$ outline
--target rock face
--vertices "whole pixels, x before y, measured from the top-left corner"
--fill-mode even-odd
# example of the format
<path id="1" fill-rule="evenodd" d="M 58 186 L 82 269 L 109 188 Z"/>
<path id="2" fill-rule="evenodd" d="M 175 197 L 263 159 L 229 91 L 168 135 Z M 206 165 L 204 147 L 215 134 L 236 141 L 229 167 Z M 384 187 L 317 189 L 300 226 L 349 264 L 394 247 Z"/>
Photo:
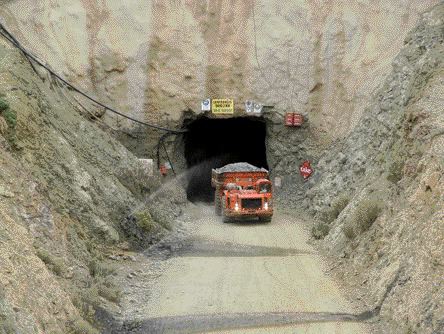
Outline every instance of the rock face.
<path id="1" fill-rule="evenodd" d="M 139 119 L 175 127 L 181 126 L 184 119 L 201 116 L 199 108 L 202 97 L 232 97 L 239 109 L 244 100 L 252 99 L 277 106 L 266 112 L 268 164 L 273 175 L 285 175 L 282 182 L 294 186 L 280 190 L 283 198 L 302 205 L 323 220 L 317 234 L 328 251 L 341 256 L 345 279 L 362 286 L 370 307 L 394 327 L 382 329 L 388 333 L 443 333 L 443 285 L 443 159 L 443 23 L 444 11 L 442 3 L 427 12 L 411 35 L 406 33 L 417 24 L 420 13 L 440 0 L 322 1 L 268 1 L 208 0 L 123 2 L 111 1 L 50 1 L 12 0 L 1 3 L 0 18 L 23 43 L 67 78 L 107 103 Z M 91 270 L 87 268 L 95 238 L 114 246 L 126 232 L 136 240 L 159 227 L 154 220 L 168 222 L 177 211 L 144 213 L 143 195 L 156 185 L 137 181 L 139 163 L 135 156 L 82 115 L 86 112 L 68 93 L 46 77 L 43 83 L 19 54 L 1 42 L 0 47 L 0 91 L 11 108 L 0 112 L 0 286 L 0 319 L 14 319 L 6 327 L 29 333 L 66 332 L 70 321 L 79 315 L 61 278 L 88 282 Z M 320 158 L 311 181 L 292 180 L 300 161 L 308 157 Z M 298 131 L 283 127 L 283 111 L 301 111 L 309 121 Z M 106 113 L 101 120 L 120 131 L 141 132 L 135 125 Z M 162 202 L 171 196 L 176 210 L 184 196 L 162 193 Z M 156 141 L 134 140 L 148 147 L 143 152 L 151 155 Z M 65 271 L 58 263 L 59 257 L 76 269 Z M 95 117 L 104 113 L 81 100 Z M 42 296 L 30 287 L 48 285 Z M 54 252 L 56 259 L 48 258 L 42 250 Z M 160 134 L 150 132 L 147 139 L 156 139 Z M 393 73 L 380 85 L 393 64 Z M 128 217 L 121 231 L 121 218 Z M 405 42 L 403 51 L 392 61 Z M 127 231 L 139 224 L 138 231 Z"/>
<path id="2" fill-rule="evenodd" d="M 444 257 L 443 191 L 444 187 L 444 116 L 442 111 L 444 72 L 444 4 L 440 4 L 424 15 L 419 25 L 406 38 L 404 47 L 393 63 L 393 70 L 375 96 L 375 101 L 365 112 L 362 121 L 344 141 L 324 154 L 318 165 L 318 170 L 313 179 L 309 181 L 305 206 L 322 220 L 326 236 L 323 244 L 331 253 L 343 256 L 342 267 L 346 273 L 344 279 L 364 288 L 370 304 L 369 308 L 379 310 L 382 317 L 389 320 L 393 327 L 381 329 L 381 333 L 439 333 L 444 331 L 443 285 L 444 267 L 442 261 Z M 341 206 L 337 199 L 341 197 L 345 199 Z"/>
<path id="3" fill-rule="evenodd" d="M 274 105 L 280 110 L 297 110 L 308 114 L 311 122 L 311 135 L 316 143 L 323 146 L 348 133 L 357 123 L 369 101 L 369 96 L 387 72 L 407 33 L 416 23 L 420 13 L 440 0 L 322 1 L 313 0 L 277 1 L 209 0 L 151 1 L 135 2 L 50 0 L 39 1 L 15 0 L 1 5 L 0 14 L 6 24 L 21 41 L 60 72 L 77 84 L 110 104 L 139 119 L 179 126 L 186 110 L 198 113 L 201 100 L 206 97 L 227 97 L 235 99 L 239 109 L 247 98 Z M 130 129 L 135 125 L 115 118 L 107 114 L 108 122 L 119 128 Z"/>
<path id="4" fill-rule="evenodd" d="M 103 249 L 115 247 L 119 242 L 128 240 L 129 231 L 137 228 L 136 223 L 128 227 L 123 225 L 126 217 L 135 211 L 146 209 L 145 195 L 161 185 L 155 178 L 148 176 L 139 160 L 116 140 L 88 119 L 89 115 L 70 99 L 65 89 L 46 77 L 43 81 L 20 53 L 2 40 L 0 44 L 0 118 L 5 125 L 0 136 L 0 333 L 56 333 L 85 332 L 89 326 L 80 317 L 88 317 L 93 305 L 98 306 L 107 300 L 98 296 L 92 298 L 99 273 L 96 263 L 103 257 Z M 179 195 L 174 197 L 176 214 L 182 199 Z M 159 232 L 162 228 L 154 219 L 151 226 Z M 149 241 L 150 233 L 143 233 L 144 241 Z M 88 333 L 95 333 L 92 328 Z"/>

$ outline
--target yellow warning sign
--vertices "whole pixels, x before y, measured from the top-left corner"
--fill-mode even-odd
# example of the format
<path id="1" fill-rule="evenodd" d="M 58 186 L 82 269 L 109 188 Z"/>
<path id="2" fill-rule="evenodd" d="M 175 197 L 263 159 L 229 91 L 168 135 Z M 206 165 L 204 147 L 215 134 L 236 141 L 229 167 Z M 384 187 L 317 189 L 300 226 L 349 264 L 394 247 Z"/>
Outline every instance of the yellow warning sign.
<path id="1" fill-rule="evenodd" d="M 234 112 L 234 103 L 233 99 L 212 99 L 212 113 L 215 114 L 233 114 Z"/>

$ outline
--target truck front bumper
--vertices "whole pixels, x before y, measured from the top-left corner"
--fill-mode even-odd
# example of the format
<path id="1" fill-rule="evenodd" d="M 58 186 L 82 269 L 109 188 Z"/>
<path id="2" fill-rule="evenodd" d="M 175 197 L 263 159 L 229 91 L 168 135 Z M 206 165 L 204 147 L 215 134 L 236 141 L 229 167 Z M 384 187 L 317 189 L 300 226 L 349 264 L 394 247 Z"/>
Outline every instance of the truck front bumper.
<path id="1" fill-rule="evenodd" d="M 244 210 L 234 211 L 225 211 L 225 216 L 228 217 L 236 219 L 243 219 L 241 218 L 250 219 L 256 217 L 272 217 L 273 213 L 273 209 L 265 210 L 248 210 L 242 209 Z"/>

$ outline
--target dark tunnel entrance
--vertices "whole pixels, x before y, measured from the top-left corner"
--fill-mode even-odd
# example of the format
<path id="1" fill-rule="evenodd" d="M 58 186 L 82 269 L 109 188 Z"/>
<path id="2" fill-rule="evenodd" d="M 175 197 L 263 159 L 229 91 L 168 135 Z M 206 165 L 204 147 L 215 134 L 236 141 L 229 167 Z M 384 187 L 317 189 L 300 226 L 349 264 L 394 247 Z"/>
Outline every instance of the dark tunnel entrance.
<path id="1" fill-rule="evenodd" d="M 190 201 L 202 201 L 209 202 L 214 199 L 214 191 L 211 186 L 211 168 L 218 168 L 230 163 L 241 162 L 247 162 L 258 167 L 263 167 L 268 169 L 265 141 L 266 135 L 266 125 L 263 120 L 256 118 L 244 118 L 214 119 L 202 118 L 192 122 L 188 126 L 189 131 L 184 136 L 184 146 L 185 157 L 188 169 L 188 177 L 187 196 Z"/>

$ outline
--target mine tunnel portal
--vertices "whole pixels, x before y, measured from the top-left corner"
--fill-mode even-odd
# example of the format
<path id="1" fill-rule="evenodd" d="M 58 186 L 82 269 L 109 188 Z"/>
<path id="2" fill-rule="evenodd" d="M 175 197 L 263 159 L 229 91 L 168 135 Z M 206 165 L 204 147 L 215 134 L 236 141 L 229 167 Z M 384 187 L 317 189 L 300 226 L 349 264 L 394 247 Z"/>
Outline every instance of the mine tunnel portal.
<path id="1" fill-rule="evenodd" d="M 211 202 L 214 198 L 214 191 L 211 186 L 211 169 L 218 168 L 230 163 L 241 162 L 246 162 L 259 167 L 268 168 L 266 152 L 266 123 L 262 118 L 256 117 L 253 118 L 243 117 L 239 118 L 218 119 L 202 118 L 188 122 L 187 127 L 189 131 L 184 136 L 184 150 L 185 158 L 188 170 L 187 177 L 187 196 L 190 201 L 197 202 Z"/>

